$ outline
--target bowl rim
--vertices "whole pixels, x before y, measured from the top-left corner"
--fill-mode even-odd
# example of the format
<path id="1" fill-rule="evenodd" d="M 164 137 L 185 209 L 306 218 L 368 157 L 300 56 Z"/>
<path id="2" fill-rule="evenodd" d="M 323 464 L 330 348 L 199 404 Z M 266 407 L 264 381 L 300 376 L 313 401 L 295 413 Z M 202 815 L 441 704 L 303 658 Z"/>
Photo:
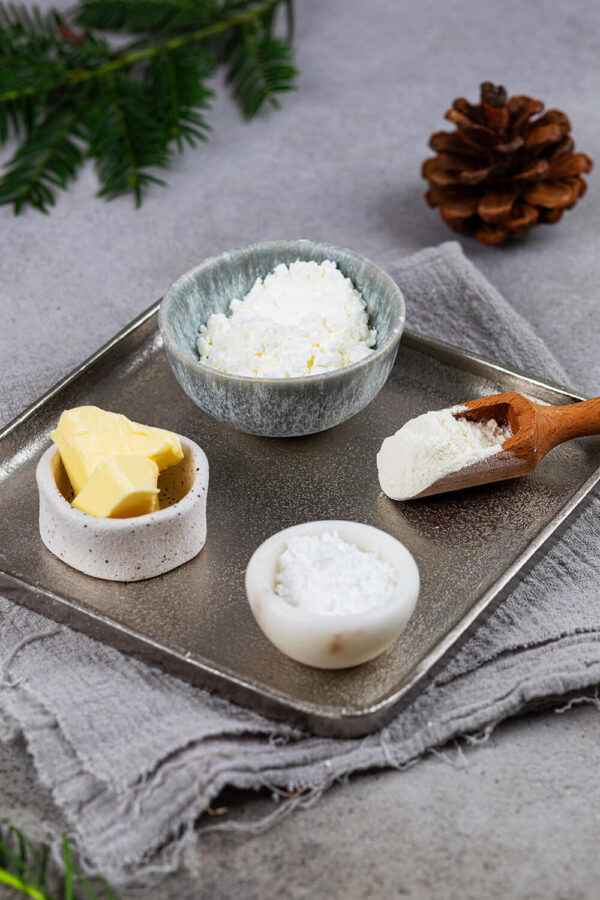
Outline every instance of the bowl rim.
<path id="1" fill-rule="evenodd" d="M 37 463 L 36 475 L 39 494 L 44 493 L 48 501 L 58 503 L 58 513 L 66 518 L 69 523 L 77 527 L 84 523 L 93 522 L 95 526 L 114 532 L 129 531 L 137 525 L 142 526 L 164 523 L 187 512 L 195 506 L 202 492 L 194 491 L 202 468 L 207 474 L 209 466 L 206 455 L 200 446 L 189 438 L 178 434 L 180 441 L 191 451 L 196 470 L 193 484 L 183 497 L 168 507 L 154 512 L 123 518 L 115 518 L 95 516 L 73 507 L 58 488 L 52 473 L 51 464 L 55 454 L 61 452 L 53 442 L 44 452 Z"/>
<path id="2" fill-rule="evenodd" d="M 287 527 L 271 535 L 256 548 L 247 564 L 244 580 L 247 600 L 255 617 L 253 605 L 255 597 L 251 597 L 250 584 L 256 571 L 260 572 L 260 566 L 263 561 L 269 562 L 280 555 L 282 546 L 289 539 L 297 535 L 319 535 L 328 531 L 337 531 L 343 539 L 359 547 L 360 534 L 370 534 L 379 545 L 379 557 L 388 564 L 399 552 L 404 558 L 416 577 L 416 598 L 406 622 L 413 616 L 420 595 L 421 585 L 420 571 L 416 559 L 406 545 L 389 533 L 372 525 L 354 520 L 311 520 Z M 400 585 L 397 584 L 386 603 L 357 612 L 341 613 L 322 613 L 295 607 L 282 598 L 269 582 L 265 592 L 260 595 L 262 602 L 266 600 L 288 619 L 300 627 L 321 629 L 326 627 L 341 631 L 359 628 L 374 629 L 405 612 L 407 604 L 404 599 L 399 599 Z M 353 536 L 344 538 L 342 531 Z"/>
<path id="3" fill-rule="evenodd" d="M 281 239 L 248 244 L 226 250 L 208 257 L 182 274 L 169 288 L 161 300 L 158 314 L 159 328 L 164 344 L 183 364 L 223 382 L 237 383 L 285 385 L 289 384 L 310 383 L 314 384 L 323 379 L 331 380 L 347 372 L 354 372 L 369 366 L 396 346 L 401 339 L 406 319 L 406 305 L 403 293 L 392 277 L 383 269 L 366 256 L 355 251 L 325 242 L 306 239 L 285 240 Z M 172 330 L 169 319 L 170 305 L 183 283 L 198 273 L 231 255 L 246 254 L 251 252 L 294 248 L 292 247 L 310 244 L 326 252 L 331 251 L 338 253 L 348 254 L 355 259 L 372 267 L 396 297 L 399 303 L 399 312 L 397 325 L 382 345 L 374 348 L 366 357 L 351 364 L 329 372 L 289 377 L 271 377 L 240 375 L 219 370 L 210 366 L 198 359 L 191 358 L 183 351 Z"/>

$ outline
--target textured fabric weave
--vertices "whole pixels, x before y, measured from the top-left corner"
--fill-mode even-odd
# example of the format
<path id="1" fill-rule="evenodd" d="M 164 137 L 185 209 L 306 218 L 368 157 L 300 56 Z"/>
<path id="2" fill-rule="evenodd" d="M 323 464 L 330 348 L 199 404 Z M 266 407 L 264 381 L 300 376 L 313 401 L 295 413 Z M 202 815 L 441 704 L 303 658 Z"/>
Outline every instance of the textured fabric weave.
<path id="1" fill-rule="evenodd" d="M 476 734 L 530 704 L 597 684 L 600 680 L 600 577 L 598 500 L 595 496 L 566 532 L 420 696 L 381 732 L 356 740 L 324 739 L 261 717 L 186 684 L 20 607 L 13 596 L 0 598 L 0 739 L 23 733 L 40 775 L 63 811 L 88 862 L 116 884 L 133 877 L 148 879 L 155 870 L 177 865 L 177 857 L 152 859 L 156 849 L 175 834 L 185 834 L 170 844 L 176 851 L 192 834 L 192 822 L 223 787 L 258 788 L 265 784 L 287 791 L 306 790 L 273 806 L 273 817 L 314 802 L 328 785 L 349 773 L 373 767 L 404 766 L 456 736 Z M 563 383 L 569 379 L 530 327 L 465 258 L 458 244 L 448 243 L 387 266 L 406 294 L 412 328 Z M 0 413 L 5 420 L 33 392 L 35 382 L 0 386 Z M 222 822 L 216 827 L 235 827 L 235 823 Z"/>

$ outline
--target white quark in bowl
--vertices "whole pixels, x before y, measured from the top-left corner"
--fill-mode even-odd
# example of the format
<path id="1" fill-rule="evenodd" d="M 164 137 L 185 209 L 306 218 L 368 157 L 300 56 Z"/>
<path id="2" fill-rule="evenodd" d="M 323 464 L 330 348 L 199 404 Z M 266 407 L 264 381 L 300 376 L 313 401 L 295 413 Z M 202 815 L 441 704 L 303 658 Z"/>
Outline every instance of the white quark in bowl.
<path id="1" fill-rule="evenodd" d="M 363 255 L 322 242 L 281 240 L 251 245 L 222 253 L 199 264 L 180 277 L 167 292 L 159 308 L 159 326 L 168 360 L 182 389 L 203 410 L 221 422 L 246 433 L 279 438 L 315 434 L 340 424 L 361 411 L 380 392 L 394 364 L 405 319 L 405 303 L 401 292 L 390 276 Z"/>
<path id="2" fill-rule="evenodd" d="M 358 522 L 340 521 L 306 522 L 284 530 L 267 539 L 253 554 L 246 571 L 246 590 L 250 606 L 258 624 L 268 639 L 280 650 L 296 661 L 320 668 L 343 668 L 357 665 L 375 658 L 391 645 L 404 629 L 414 610 L 419 592 L 419 575 L 416 562 L 406 547 L 390 535 L 376 528 Z"/>
<path id="3" fill-rule="evenodd" d="M 233 299 L 229 306 L 229 314 L 214 313 L 201 328 L 198 340 L 198 351 L 202 362 L 220 371 L 239 375 L 266 378 L 289 378 L 322 374 L 353 364 L 369 355 L 376 342 L 376 331 L 369 324 L 365 301 L 350 279 L 344 276 L 334 261 L 326 260 L 321 263 L 297 260 L 289 265 L 279 264 L 264 279 L 258 278 L 244 299 Z"/>

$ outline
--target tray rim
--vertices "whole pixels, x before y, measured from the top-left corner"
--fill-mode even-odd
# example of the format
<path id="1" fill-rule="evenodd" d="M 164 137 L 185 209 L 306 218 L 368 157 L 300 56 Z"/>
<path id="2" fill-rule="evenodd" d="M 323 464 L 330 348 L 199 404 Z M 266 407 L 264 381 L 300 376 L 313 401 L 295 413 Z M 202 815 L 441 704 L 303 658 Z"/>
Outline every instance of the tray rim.
<path id="1" fill-rule="evenodd" d="M 583 395 L 564 385 L 541 378 L 524 370 L 507 366 L 489 357 L 465 350 L 456 345 L 425 335 L 405 327 L 399 344 L 421 352 L 433 353 L 442 363 L 446 357 L 455 365 L 459 359 L 463 368 L 475 367 L 524 380 L 538 388 L 561 394 L 569 400 L 580 401 L 589 399 L 588 395 Z M 48 401 L 98 362 L 123 340 L 156 315 L 162 301 L 162 297 L 127 324 L 112 337 L 22 411 L 0 428 L 0 442 L 8 436 Z"/>
<path id="2" fill-rule="evenodd" d="M 338 710 L 335 714 L 315 704 L 291 699 L 272 688 L 258 687 L 224 668 L 216 669 L 210 662 L 183 654 L 89 607 L 80 606 L 43 585 L 37 585 L 0 568 L 0 589 L 11 599 L 55 620 L 68 625 L 133 656 L 158 665 L 164 670 L 209 690 L 215 688 L 236 702 L 252 706 L 256 711 L 326 735 L 348 737 L 364 735 L 384 725 L 427 684 L 447 659 L 450 650 L 459 648 L 481 622 L 510 592 L 519 577 L 524 576 L 562 533 L 570 516 L 600 481 L 600 465 L 475 604 L 415 667 L 401 686 L 377 702 L 358 711 L 350 708 Z M 461 368 L 491 379 L 507 377 L 521 381 L 535 391 L 547 392 L 571 402 L 588 399 L 571 389 L 448 343 L 405 328 L 401 341 L 405 347 L 434 357 L 441 362 Z M 124 340 L 158 314 L 160 299 L 145 310 L 24 410 L 0 429 L 0 466 L 12 457 L 12 453 L 3 454 L 5 440 L 47 403 L 99 362 Z M 73 623 L 72 616 L 74 609 L 80 624 Z M 51 611 L 42 604 L 50 603 Z"/>

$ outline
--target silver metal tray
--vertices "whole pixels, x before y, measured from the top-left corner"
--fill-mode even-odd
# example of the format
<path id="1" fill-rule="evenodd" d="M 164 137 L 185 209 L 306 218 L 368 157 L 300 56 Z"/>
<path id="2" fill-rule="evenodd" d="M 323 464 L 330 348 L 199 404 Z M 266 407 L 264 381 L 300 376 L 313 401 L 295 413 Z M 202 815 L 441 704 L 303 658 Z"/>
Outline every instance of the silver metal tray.
<path id="1" fill-rule="evenodd" d="M 455 649 L 486 610 L 501 599 L 535 554 L 600 478 L 600 440 L 591 438 L 557 447 L 531 477 L 405 504 L 392 502 L 379 491 L 374 458 L 383 438 L 416 414 L 491 393 L 513 389 L 557 405 L 584 398 L 442 343 L 406 331 L 391 376 L 379 396 L 360 415 L 327 432 L 301 439 L 264 439 L 235 432 L 202 413 L 182 392 L 169 368 L 157 329 L 157 303 L 0 433 L 0 591 L 22 604 L 265 714 L 283 718 L 327 735 L 360 735 L 379 728 L 411 698 L 450 650 Z M 207 543 L 197 559 L 159 578 L 129 584 L 100 581 L 69 568 L 46 550 L 39 537 L 35 466 L 62 409 L 86 403 L 120 411 L 132 418 L 186 434 L 203 446 L 210 463 Z M 418 560 L 423 588 L 416 612 L 401 638 L 381 657 L 360 667 L 339 671 L 319 671 L 294 662 L 272 647 L 255 624 L 244 595 L 244 569 L 254 549 L 271 533 L 305 520 L 352 519 L 375 525 L 403 541 Z"/>

